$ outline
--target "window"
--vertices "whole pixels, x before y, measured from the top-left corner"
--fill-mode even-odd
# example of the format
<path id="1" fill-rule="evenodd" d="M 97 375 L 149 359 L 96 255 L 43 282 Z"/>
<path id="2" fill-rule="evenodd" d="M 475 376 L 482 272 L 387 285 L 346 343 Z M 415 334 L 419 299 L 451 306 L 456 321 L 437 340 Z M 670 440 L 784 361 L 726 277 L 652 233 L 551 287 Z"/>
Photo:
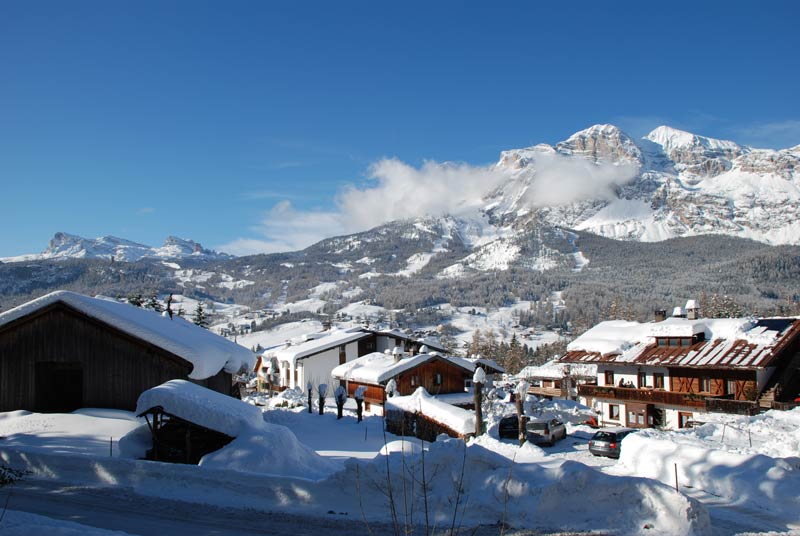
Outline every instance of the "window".
<path id="1" fill-rule="evenodd" d="M 711 379 L 708 377 L 703 377 L 701 378 L 700 379 L 700 391 L 710 393 L 711 391 Z"/>
<path id="2" fill-rule="evenodd" d="M 605 385 L 613 386 L 615 382 L 614 381 L 614 374 L 613 370 L 606 370 L 604 374 L 605 376 Z"/>
<path id="3" fill-rule="evenodd" d="M 648 386 L 647 385 L 647 379 L 646 372 L 640 371 L 637 376 L 638 387 L 640 388 Z"/>
<path id="4" fill-rule="evenodd" d="M 726 392 L 725 394 L 731 395 L 736 396 L 736 380 L 732 380 L 728 379 L 726 383 Z"/>
<path id="5" fill-rule="evenodd" d="M 681 339 L 677 338 L 670 338 L 669 341 L 668 345 L 672 347 L 676 347 L 681 345 L 680 344 Z"/>
<path id="6" fill-rule="evenodd" d="M 416 386 L 418 383 L 418 378 L 415 374 L 410 377 L 410 381 L 412 386 Z"/>
<path id="7" fill-rule="evenodd" d="M 662 373 L 655 373 L 654 372 L 653 377 L 654 388 L 659 389 L 664 389 L 664 374 Z"/>
<path id="8" fill-rule="evenodd" d="M 693 413 L 683 412 L 678 412 L 678 422 L 679 428 L 687 428 L 689 423 L 692 418 Z"/>
<path id="9" fill-rule="evenodd" d="M 619 420 L 620 416 L 620 409 L 619 405 L 614 404 L 610 404 L 608 407 L 608 412 L 610 421 L 611 420 Z"/>
<path id="10" fill-rule="evenodd" d="M 345 346 L 340 346 L 339 349 L 339 363 L 340 365 L 345 363 L 346 361 L 346 351 Z"/>
<path id="11" fill-rule="evenodd" d="M 657 341 L 658 346 L 664 347 L 667 346 L 667 339 L 665 338 L 658 338 Z"/>
<path id="12" fill-rule="evenodd" d="M 442 374 L 440 373 L 436 373 L 434 376 L 434 385 L 439 386 L 443 385 L 442 384 Z"/>

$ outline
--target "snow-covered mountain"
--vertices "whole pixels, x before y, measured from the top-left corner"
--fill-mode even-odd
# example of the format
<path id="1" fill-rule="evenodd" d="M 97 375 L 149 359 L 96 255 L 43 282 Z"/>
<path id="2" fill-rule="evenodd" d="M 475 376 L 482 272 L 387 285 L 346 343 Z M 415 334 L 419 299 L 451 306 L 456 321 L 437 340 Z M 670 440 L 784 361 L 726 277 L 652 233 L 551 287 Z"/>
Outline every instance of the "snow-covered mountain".
<path id="1" fill-rule="evenodd" d="M 367 232 L 320 242 L 329 258 L 345 252 L 363 266 L 365 259 L 394 260 L 370 272 L 376 275 L 408 275 L 420 273 L 451 279 L 474 273 L 518 267 L 541 271 L 571 265 L 573 270 L 580 270 L 590 262 L 575 245 L 574 229 L 620 240 L 655 242 L 671 238 L 713 234 L 752 239 L 772 245 L 800 245 L 800 146 L 783 150 L 757 149 L 661 126 L 637 141 L 612 125 L 595 125 L 553 145 L 542 144 L 503 152 L 491 172 L 502 176 L 477 204 L 470 199 L 458 213 L 389 223 Z M 376 244 L 389 241 L 390 245 L 375 253 Z"/>
<path id="2" fill-rule="evenodd" d="M 639 140 L 634 140 L 613 125 L 595 125 L 554 146 L 542 145 L 503 152 L 497 166 L 512 177 L 487 199 L 498 218 L 513 215 L 519 227 L 519 214 L 545 224 L 592 232 L 610 238 L 651 242 L 682 236 L 721 234 L 752 239 L 770 244 L 800 244 L 800 146 L 782 150 L 757 149 L 661 126 Z M 572 186 L 553 199 L 551 190 Z"/>
<path id="3" fill-rule="evenodd" d="M 190 240 L 169 236 L 161 247 L 152 247 L 124 239 L 112 236 L 106 236 L 93 239 L 89 239 L 58 231 L 50 241 L 47 248 L 41 253 L 1 259 L 4 262 L 12 262 L 54 259 L 98 258 L 126 262 L 134 262 L 144 258 L 179 259 L 188 257 L 212 260 L 230 258 L 230 255 L 205 249 L 198 243 Z"/>

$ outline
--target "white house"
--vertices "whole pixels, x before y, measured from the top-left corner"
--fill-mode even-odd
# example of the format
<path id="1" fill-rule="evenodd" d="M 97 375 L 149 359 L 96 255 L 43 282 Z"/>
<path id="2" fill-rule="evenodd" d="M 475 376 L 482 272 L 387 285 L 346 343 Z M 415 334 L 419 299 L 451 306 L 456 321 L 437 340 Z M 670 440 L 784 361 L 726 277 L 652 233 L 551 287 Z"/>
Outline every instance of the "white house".
<path id="1" fill-rule="evenodd" d="M 264 355 L 266 359 L 274 358 L 278 361 L 280 378 L 279 385 L 283 388 L 298 388 L 305 389 L 308 382 L 317 385 L 321 383 L 331 383 L 332 379 L 331 371 L 336 367 L 364 355 L 398 347 L 413 356 L 424 344 L 435 350 L 443 350 L 438 343 L 429 339 L 419 340 L 408 334 L 397 330 L 387 331 L 370 330 L 359 327 L 332 329 L 291 341 L 284 346 Z"/>

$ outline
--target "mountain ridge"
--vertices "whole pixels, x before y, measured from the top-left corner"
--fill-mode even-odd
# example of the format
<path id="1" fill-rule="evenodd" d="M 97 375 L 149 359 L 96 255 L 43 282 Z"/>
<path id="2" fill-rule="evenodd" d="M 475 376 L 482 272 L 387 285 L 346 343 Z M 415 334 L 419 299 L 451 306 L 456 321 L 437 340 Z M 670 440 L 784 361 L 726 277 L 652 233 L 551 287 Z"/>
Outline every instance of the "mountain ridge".
<path id="1" fill-rule="evenodd" d="M 108 235 L 91 239 L 63 232 L 56 232 L 45 250 L 41 253 L 2 258 L 1 262 L 26 262 L 53 259 L 67 259 L 94 258 L 125 262 L 135 262 L 145 258 L 178 259 L 189 257 L 210 259 L 223 259 L 233 257 L 230 255 L 203 248 L 201 244 L 189 239 L 183 239 L 171 235 L 167 237 L 161 247 L 152 247 L 126 239 Z"/>

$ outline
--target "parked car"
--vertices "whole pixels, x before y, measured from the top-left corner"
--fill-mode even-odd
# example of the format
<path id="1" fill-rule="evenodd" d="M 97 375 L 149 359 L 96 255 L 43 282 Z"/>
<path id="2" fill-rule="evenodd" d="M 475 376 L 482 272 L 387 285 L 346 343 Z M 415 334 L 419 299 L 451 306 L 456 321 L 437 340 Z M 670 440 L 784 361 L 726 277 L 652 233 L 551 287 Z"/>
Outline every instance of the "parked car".
<path id="1" fill-rule="evenodd" d="M 500 420 L 498 428 L 498 434 L 501 439 L 518 439 L 519 435 L 519 427 L 517 414 L 504 417 Z M 528 418 L 527 416 L 523 416 L 523 421 L 527 422 Z"/>
<path id="2" fill-rule="evenodd" d="M 589 442 L 589 449 L 592 454 L 596 456 L 604 456 L 614 458 L 619 458 L 621 450 L 621 443 L 623 438 L 636 430 L 620 428 L 621 429 L 615 429 L 601 430 L 595 433 Z"/>
<path id="3" fill-rule="evenodd" d="M 526 424 L 526 437 L 529 442 L 536 444 L 546 444 L 551 446 L 557 441 L 563 439 L 567 436 L 566 428 L 563 422 L 557 419 L 552 419 L 544 421 L 531 421 Z"/>

